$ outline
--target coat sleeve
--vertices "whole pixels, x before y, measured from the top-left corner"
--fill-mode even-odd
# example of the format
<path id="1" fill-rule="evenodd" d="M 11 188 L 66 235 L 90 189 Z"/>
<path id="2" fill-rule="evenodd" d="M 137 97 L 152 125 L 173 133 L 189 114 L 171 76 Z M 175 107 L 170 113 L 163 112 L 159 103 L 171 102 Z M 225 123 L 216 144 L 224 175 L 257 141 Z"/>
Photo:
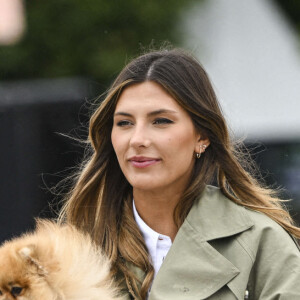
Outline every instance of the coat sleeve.
<path id="1" fill-rule="evenodd" d="M 296 241 L 282 228 L 276 223 L 272 221 L 261 229 L 260 227 L 260 234 L 256 236 L 258 240 L 255 243 L 257 246 L 255 250 L 256 255 L 254 264 L 252 268 L 248 287 L 249 289 L 249 300 L 293 300 L 300 299 L 300 251 Z"/>

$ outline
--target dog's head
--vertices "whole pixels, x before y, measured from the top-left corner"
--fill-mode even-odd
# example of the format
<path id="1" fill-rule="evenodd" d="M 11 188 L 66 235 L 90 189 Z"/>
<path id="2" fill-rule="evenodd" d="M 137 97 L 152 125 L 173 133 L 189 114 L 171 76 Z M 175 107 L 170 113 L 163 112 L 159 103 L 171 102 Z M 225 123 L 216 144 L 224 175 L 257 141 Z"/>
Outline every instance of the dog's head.
<path id="1" fill-rule="evenodd" d="M 40 258 L 41 255 L 40 250 L 37 245 L 33 244 L 24 245 L 22 241 L 15 240 L 17 241 L 6 242 L 0 249 L 0 300 L 47 300 L 54 299 L 55 293 L 50 287 L 49 282 L 47 266 L 43 265 Z"/>

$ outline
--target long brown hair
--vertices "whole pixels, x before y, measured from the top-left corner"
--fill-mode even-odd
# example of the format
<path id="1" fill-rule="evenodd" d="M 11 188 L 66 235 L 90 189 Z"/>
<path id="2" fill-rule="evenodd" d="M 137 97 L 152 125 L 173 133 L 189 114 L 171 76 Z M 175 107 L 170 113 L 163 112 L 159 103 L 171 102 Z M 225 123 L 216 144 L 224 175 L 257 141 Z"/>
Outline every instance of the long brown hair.
<path id="1" fill-rule="evenodd" d="M 178 227 L 182 224 L 195 200 L 202 192 L 206 184 L 210 183 L 216 177 L 220 188 L 223 194 L 236 203 L 257 211 L 263 212 L 278 223 L 290 233 L 296 237 L 300 238 L 300 229 L 293 225 L 290 215 L 282 206 L 274 191 L 264 187 L 243 167 L 245 162 L 243 153 L 236 148 L 231 140 L 226 124 L 213 89 L 206 72 L 195 58 L 181 50 L 175 49 L 151 52 L 136 58 L 123 69 L 110 88 L 105 99 L 96 110 L 90 120 L 89 138 L 88 142 L 92 148 L 92 153 L 79 172 L 74 185 L 69 194 L 64 207 L 61 213 L 61 217 L 85 231 L 90 233 L 95 242 L 99 244 L 110 258 L 112 263 L 112 274 L 120 274 L 125 280 L 130 291 L 138 298 L 145 299 L 148 290 L 153 277 L 153 268 L 149 260 L 146 246 L 135 222 L 132 210 L 132 188 L 124 176 L 120 168 L 111 143 L 111 135 L 114 111 L 121 92 L 130 85 L 148 81 L 152 81 L 160 84 L 189 114 L 195 127 L 199 132 L 210 140 L 210 144 L 201 159 L 196 160 L 189 184 L 174 212 L 174 220 Z M 146 275 L 143 282 L 139 282 L 129 267 L 131 263 L 144 271 Z"/>

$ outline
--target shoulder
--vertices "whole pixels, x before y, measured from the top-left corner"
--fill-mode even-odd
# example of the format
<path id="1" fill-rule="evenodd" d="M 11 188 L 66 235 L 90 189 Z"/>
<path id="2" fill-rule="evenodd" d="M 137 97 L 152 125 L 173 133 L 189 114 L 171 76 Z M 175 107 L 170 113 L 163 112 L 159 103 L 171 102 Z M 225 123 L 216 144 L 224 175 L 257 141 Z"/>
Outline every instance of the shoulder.
<path id="1" fill-rule="evenodd" d="M 283 237 L 284 239 L 288 237 L 288 240 L 291 240 L 294 244 L 294 240 L 290 238 L 290 234 L 279 224 L 275 221 L 263 213 L 252 210 L 246 208 L 245 210 L 253 222 L 254 224 L 252 231 L 256 236 L 268 237 L 268 236 L 274 239 L 279 239 L 280 241 Z"/>
<path id="2" fill-rule="evenodd" d="M 197 230 L 202 232 L 205 240 L 212 240 L 231 236 L 236 237 L 242 237 L 245 243 L 254 253 L 259 249 L 257 248 L 268 244 L 271 248 L 280 242 L 285 244 L 285 247 L 291 247 L 299 252 L 295 241 L 279 224 L 263 213 L 248 209 L 235 203 L 229 199 L 221 192 L 219 188 L 212 186 L 207 186 L 192 209 L 190 214 L 187 219 Z"/>
<path id="3" fill-rule="evenodd" d="M 215 207 L 214 210 L 219 220 L 221 214 L 222 216 L 226 216 L 227 222 L 224 222 L 224 226 L 232 226 L 232 224 L 238 224 L 242 227 L 244 223 L 244 229 L 231 236 L 232 239 L 236 240 L 251 259 L 253 263 L 261 268 L 271 269 L 275 268 L 276 270 L 283 269 L 284 264 L 290 266 L 290 271 L 294 271 L 299 274 L 300 272 L 300 255 L 299 246 L 296 240 L 280 225 L 264 213 L 249 209 L 235 203 L 222 194 L 218 188 L 212 187 L 207 187 L 208 193 L 211 197 L 212 203 Z"/>
<path id="4" fill-rule="evenodd" d="M 247 209 L 245 210 L 255 225 L 238 237 L 239 241 L 243 243 L 247 248 L 253 259 L 257 262 L 265 262 L 264 265 L 271 262 L 274 268 L 278 264 L 277 270 L 279 269 L 279 265 L 285 262 L 287 263 L 292 260 L 296 262 L 298 274 L 300 270 L 300 251 L 298 242 L 282 227 L 279 224 L 263 213 Z"/>
<path id="5" fill-rule="evenodd" d="M 238 269 L 240 273 L 227 285 L 233 290 L 237 290 L 239 295 L 248 288 L 252 299 L 258 299 L 262 300 L 273 299 L 279 299 L 279 297 L 286 297 L 281 299 L 299 299 L 300 295 L 300 251 L 292 237 L 278 224 L 266 215 L 262 213 L 248 209 L 235 203 L 222 194 L 222 192 L 216 187 L 207 186 L 193 207 L 187 218 L 188 225 L 193 228 L 193 232 L 199 232 L 197 236 L 202 244 L 208 245 L 212 247 L 211 251 L 216 250 Z"/>
<path id="6" fill-rule="evenodd" d="M 299 246 L 297 242 L 288 232 L 272 219 L 262 213 L 246 209 L 247 214 L 253 221 L 253 227 L 246 231 L 236 238 L 240 244 L 244 246 L 252 260 L 253 265 L 249 277 L 248 286 L 255 299 L 282 299 L 299 299 L 300 295 L 300 287 L 299 283 L 300 277 L 300 255 Z"/>

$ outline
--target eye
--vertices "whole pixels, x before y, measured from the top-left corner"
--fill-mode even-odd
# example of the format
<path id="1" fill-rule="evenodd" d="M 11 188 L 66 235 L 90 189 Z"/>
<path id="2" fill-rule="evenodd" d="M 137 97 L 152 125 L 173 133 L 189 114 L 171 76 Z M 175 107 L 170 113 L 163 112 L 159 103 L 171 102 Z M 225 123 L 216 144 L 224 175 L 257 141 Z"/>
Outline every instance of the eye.
<path id="1" fill-rule="evenodd" d="M 15 297 L 19 295 L 20 295 L 21 291 L 22 293 L 23 288 L 18 286 L 15 286 L 11 288 L 11 294 Z"/>
<path id="2" fill-rule="evenodd" d="M 128 126 L 132 124 L 130 121 L 126 120 L 123 120 L 116 123 L 116 125 L 120 127 Z"/>
<path id="3" fill-rule="evenodd" d="M 0 296 L 3 294 L 1 290 L 0 291 Z"/>
<path id="4" fill-rule="evenodd" d="M 158 118 L 154 120 L 153 124 L 158 124 L 156 125 L 164 124 L 168 124 L 175 123 L 171 120 L 166 118 Z"/>

